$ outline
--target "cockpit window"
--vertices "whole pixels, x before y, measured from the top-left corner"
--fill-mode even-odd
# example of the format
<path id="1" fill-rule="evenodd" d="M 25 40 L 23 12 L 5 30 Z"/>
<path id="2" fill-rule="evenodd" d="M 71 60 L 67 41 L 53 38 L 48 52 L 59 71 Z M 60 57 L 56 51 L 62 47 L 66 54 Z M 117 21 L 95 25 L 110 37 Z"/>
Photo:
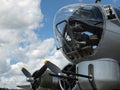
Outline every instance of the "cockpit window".
<path id="1" fill-rule="evenodd" d="M 95 26 L 95 25 L 99 27 L 101 27 L 100 23 L 101 25 L 103 23 L 103 19 L 102 14 L 99 9 L 98 7 L 90 6 L 85 6 L 87 7 L 82 7 L 75 11 L 71 17 L 71 18 L 75 18 L 74 19 L 83 21 L 88 24 Z"/>

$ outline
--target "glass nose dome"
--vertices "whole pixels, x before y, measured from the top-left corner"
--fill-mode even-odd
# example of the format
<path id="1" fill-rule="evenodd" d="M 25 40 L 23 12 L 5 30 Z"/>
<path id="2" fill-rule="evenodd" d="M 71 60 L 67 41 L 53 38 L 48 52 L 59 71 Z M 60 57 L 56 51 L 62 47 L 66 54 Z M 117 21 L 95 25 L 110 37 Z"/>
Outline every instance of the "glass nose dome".
<path id="1" fill-rule="evenodd" d="M 54 19 L 54 24 L 56 39 L 58 47 L 59 48 L 60 48 L 67 59 L 73 63 L 77 63 L 84 59 L 85 58 L 94 54 L 95 50 L 97 47 L 101 38 L 103 30 L 103 17 L 101 12 L 99 8 L 100 7 L 98 7 L 94 5 L 87 5 L 76 4 L 72 5 L 66 6 L 60 9 L 57 13 Z"/>

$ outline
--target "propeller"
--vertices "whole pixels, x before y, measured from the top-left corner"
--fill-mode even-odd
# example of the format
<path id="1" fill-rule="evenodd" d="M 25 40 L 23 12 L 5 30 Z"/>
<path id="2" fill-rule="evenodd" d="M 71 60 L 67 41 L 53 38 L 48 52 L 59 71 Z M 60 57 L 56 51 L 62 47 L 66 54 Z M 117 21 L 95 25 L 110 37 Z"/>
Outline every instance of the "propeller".
<path id="1" fill-rule="evenodd" d="M 56 74 L 50 74 L 52 73 L 48 74 L 51 75 L 51 76 L 60 78 L 61 81 L 63 86 L 61 88 L 65 90 L 72 90 L 71 84 L 70 84 L 69 80 L 70 80 L 74 81 L 79 80 L 74 77 L 68 76 L 64 73 L 62 71 L 59 67 L 49 61 L 46 61 L 44 62 L 47 67 L 54 73 Z M 60 86 L 61 86 L 61 85 L 60 84 Z"/>
<path id="2" fill-rule="evenodd" d="M 42 75 L 46 70 L 47 69 L 46 65 L 43 65 L 40 69 L 36 71 L 31 75 L 31 74 L 27 69 L 23 67 L 21 70 L 26 77 L 27 77 L 27 81 L 31 83 L 32 89 L 35 90 L 39 87 L 39 82 Z"/>
<path id="3" fill-rule="evenodd" d="M 44 65 L 40 68 L 42 69 L 40 69 L 34 73 L 33 73 L 32 77 L 34 77 L 34 79 L 40 78 L 45 71 L 46 71 L 47 67 L 48 66 Z"/>
<path id="4" fill-rule="evenodd" d="M 75 70 L 75 65 L 71 65 L 66 67 L 66 69 L 62 70 L 57 66 L 51 62 L 46 60 L 44 63 L 44 64 L 40 69 L 35 71 L 31 76 L 31 74 L 27 69 L 23 67 L 21 70 L 26 77 L 27 77 L 27 81 L 31 83 L 32 89 L 35 90 L 40 86 L 40 83 L 41 77 L 47 69 L 48 68 L 54 73 L 50 74 L 52 73 L 49 73 L 50 76 L 57 77 L 61 80 L 61 83 L 63 87 L 60 88 L 63 88 L 65 90 L 72 90 L 73 86 L 72 88 L 73 84 L 71 83 L 75 83 L 77 79 L 76 76 L 78 76 L 86 78 L 93 78 L 91 77 L 86 75 L 76 74 L 76 70 L 75 72 L 76 68 Z"/>
<path id="5" fill-rule="evenodd" d="M 54 64 L 49 61 L 46 60 L 44 63 L 44 64 L 40 69 L 36 71 L 31 75 L 31 74 L 27 69 L 23 67 L 21 70 L 26 77 L 27 77 L 27 81 L 30 82 L 33 90 L 37 90 L 35 89 L 39 87 L 39 82 L 38 79 L 39 81 L 42 75 L 47 69 L 48 68 L 56 75 L 52 75 L 50 76 L 54 76 L 62 78 L 70 78 L 68 77 L 67 77 L 63 74 L 65 73 L 62 73 L 61 69 Z"/>
<path id="6" fill-rule="evenodd" d="M 26 77 L 32 77 L 30 72 L 26 69 L 23 67 L 21 70 L 24 74 Z"/>
<path id="7" fill-rule="evenodd" d="M 80 77 L 89 78 L 93 78 L 91 76 L 79 74 L 76 74 L 76 66 L 72 64 L 71 64 L 64 68 L 64 70 L 62 70 L 57 66 L 56 65 L 49 61 L 46 61 L 44 62 L 47 67 L 54 73 L 56 74 L 50 74 L 52 73 L 48 74 L 51 75 L 51 76 L 60 78 L 62 87 L 61 88 L 65 90 L 73 90 L 71 89 L 75 86 L 74 85 L 78 79 L 77 80 L 76 76 Z"/>
<path id="8" fill-rule="evenodd" d="M 56 74 L 62 74 L 62 72 L 60 68 L 54 64 L 49 61 L 46 61 L 44 62 L 47 67 L 53 72 Z"/>

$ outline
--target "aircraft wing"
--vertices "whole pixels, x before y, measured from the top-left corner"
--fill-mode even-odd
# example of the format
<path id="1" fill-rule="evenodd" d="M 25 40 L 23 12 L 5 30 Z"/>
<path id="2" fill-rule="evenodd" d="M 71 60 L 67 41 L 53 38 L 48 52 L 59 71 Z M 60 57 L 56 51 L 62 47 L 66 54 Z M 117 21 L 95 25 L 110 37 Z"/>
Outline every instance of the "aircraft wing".
<path id="1" fill-rule="evenodd" d="M 20 85 L 16 86 L 24 90 L 31 90 L 30 87 L 30 85 Z M 52 89 L 40 87 L 39 90 L 50 90 Z"/>
<path id="2" fill-rule="evenodd" d="M 30 90 L 30 85 L 18 85 L 17 87 L 27 90 Z"/>

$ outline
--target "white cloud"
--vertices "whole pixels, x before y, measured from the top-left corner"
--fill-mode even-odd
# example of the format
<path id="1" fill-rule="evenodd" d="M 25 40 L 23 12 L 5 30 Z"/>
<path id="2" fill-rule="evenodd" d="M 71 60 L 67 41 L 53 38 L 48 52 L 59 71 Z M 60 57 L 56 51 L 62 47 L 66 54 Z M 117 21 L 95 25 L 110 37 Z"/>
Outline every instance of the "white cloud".
<path id="1" fill-rule="evenodd" d="M 32 73 L 36 70 L 40 68 L 44 63 L 44 60 L 49 60 L 51 61 L 62 68 L 62 66 L 66 65 L 68 62 L 59 51 L 53 50 L 54 48 L 54 43 L 55 43 L 53 38 L 51 38 L 41 41 L 43 40 L 38 39 L 36 33 L 35 35 L 34 29 L 39 27 L 40 28 L 43 24 L 41 23 L 43 18 L 43 15 L 40 9 L 40 4 L 41 0 L 0 0 L 0 44 L 0 85 L 9 87 L 10 88 L 15 88 L 15 86 L 21 84 L 25 84 L 25 77 L 21 71 L 21 67 L 25 67 Z"/>
<path id="2" fill-rule="evenodd" d="M 39 58 L 49 55 L 50 50 L 51 52 L 51 47 L 52 49 L 54 45 L 54 41 L 51 37 L 50 39 L 47 39 L 42 42 L 39 43 L 39 42 L 35 44 L 34 44 L 28 48 L 30 48 L 30 49 L 28 53 L 27 52 L 27 56 L 31 58 L 31 59 L 35 58 Z"/>
<path id="3" fill-rule="evenodd" d="M 7 18 L 3 16 L 3 18 L 0 18 L 0 50 L 1 48 L 0 55 L 1 53 L 0 60 L 0 68 L 4 68 L 0 71 L 1 73 L 1 80 L 0 85 L 5 85 L 9 87 L 9 88 L 13 88 L 17 85 L 26 84 L 27 82 L 25 81 L 26 79 L 22 72 L 21 71 L 21 67 L 25 67 L 26 68 L 32 73 L 36 70 L 41 68 L 44 63 L 45 60 L 48 60 L 52 62 L 61 68 L 62 68 L 68 63 L 69 63 L 65 58 L 60 51 L 56 51 L 54 48 L 54 43 L 55 43 L 53 38 L 51 38 L 41 41 L 43 40 L 38 40 L 37 36 L 36 35 L 32 29 L 36 28 L 37 27 L 39 22 L 42 22 L 43 15 L 42 14 L 39 7 L 40 0 L 7 0 L 10 1 L 4 4 L 9 4 L 9 6 L 7 5 L 5 6 L 9 7 L 5 9 L 6 11 L 4 14 L 2 11 L 2 13 L 0 12 L 1 17 L 3 13 L 5 16 L 7 12 L 7 10 L 13 10 L 9 8 L 11 7 L 12 8 L 14 7 L 13 11 L 9 12 L 11 11 L 8 12 L 9 14 Z M 14 60 L 18 63 L 12 65 L 9 63 L 13 60 L 10 59 L 16 59 Z M 0 2 L 5 2 L 5 0 L 1 0 Z M 13 12 L 16 11 L 17 9 L 17 12 Z M 5 19 L 6 21 L 2 20 Z M 11 22 L 11 23 L 9 22 L 10 20 Z M 78 0 L 81 1 L 83 0 Z M 12 16 L 14 15 L 15 17 Z M 13 20 L 14 18 L 14 22 Z"/>
<path id="4" fill-rule="evenodd" d="M 27 59 L 31 58 L 25 54 L 31 51 L 30 47 L 31 48 L 32 47 L 33 52 L 35 48 L 41 45 L 42 41 L 38 41 L 37 37 L 33 30 L 33 29 L 37 28 L 41 26 L 40 22 L 42 22 L 43 16 L 40 9 L 40 0 L 0 0 L 0 39 L 0 85 L 6 85 L 6 86 L 11 88 L 15 87 L 16 83 L 14 80 L 17 80 L 18 83 L 21 83 L 23 79 L 20 79 L 24 77 L 21 71 L 20 70 L 21 67 L 23 66 L 27 67 L 29 63 L 29 60 Z M 13 64 L 10 63 L 12 62 Z M 17 64 L 14 64 L 15 63 Z M 18 79 L 19 78 L 19 81 Z M 9 83 L 6 83 L 7 82 Z"/>
<path id="5" fill-rule="evenodd" d="M 6 71 L 6 73 L 1 74 L 1 85 L 5 85 L 10 88 L 15 88 L 16 85 L 30 84 L 26 82 L 26 78 L 21 71 L 21 68 L 24 67 L 28 69 L 31 73 L 31 74 L 36 70 L 40 69 L 43 65 L 45 60 L 48 60 L 55 64 L 62 69 L 68 62 L 64 57 L 60 51 L 54 50 L 51 52 L 51 48 L 52 50 L 54 46 L 53 43 L 54 45 L 54 40 L 52 39 L 46 39 L 48 40 L 40 41 L 42 42 L 38 44 L 34 46 L 35 45 L 30 46 L 33 47 L 29 49 L 31 50 L 27 50 L 25 53 L 23 52 L 25 54 L 29 52 L 30 53 L 31 53 L 30 55 L 26 56 L 28 58 L 26 62 L 26 58 L 24 57 L 23 56 L 23 60 L 20 61 L 15 64 L 11 65 L 9 63 L 9 68 L 10 69 Z M 34 50 L 43 51 L 44 51 L 43 54 L 39 55 L 41 54 L 37 53 L 33 54 L 32 51 L 34 52 Z M 8 66 L 4 66 L 4 67 L 8 67 Z M 40 46 L 42 47 L 37 47 Z M 9 83 L 6 83 L 7 82 Z"/>
<path id="6" fill-rule="evenodd" d="M 43 16 L 39 8 L 40 2 L 39 0 L 33 0 L 35 1 L 31 0 L 0 0 L 1 5 L 0 6 L 0 28 L 3 29 L 12 29 L 14 30 L 23 28 L 24 29 L 28 28 L 32 28 L 37 25 L 40 20 L 42 20 Z"/>
<path id="7" fill-rule="evenodd" d="M 6 58 L 2 58 L 2 60 L 0 60 L 0 74 L 3 73 L 4 73 L 10 70 L 10 64 L 8 59 Z M 1 59 L 1 58 L 0 57 L 0 59 Z"/>
<path id="8" fill-rule="evenodd" d="M 54 54 L 44 59 L 47 60 L 48 60 L 55 64 L 60 68 L 62 69 L 66 64 L 71 63 L 67 60 L 66 59 L 63 55 L 59 49 L 59 51 L 55 50 L 54 49 Z"/>

